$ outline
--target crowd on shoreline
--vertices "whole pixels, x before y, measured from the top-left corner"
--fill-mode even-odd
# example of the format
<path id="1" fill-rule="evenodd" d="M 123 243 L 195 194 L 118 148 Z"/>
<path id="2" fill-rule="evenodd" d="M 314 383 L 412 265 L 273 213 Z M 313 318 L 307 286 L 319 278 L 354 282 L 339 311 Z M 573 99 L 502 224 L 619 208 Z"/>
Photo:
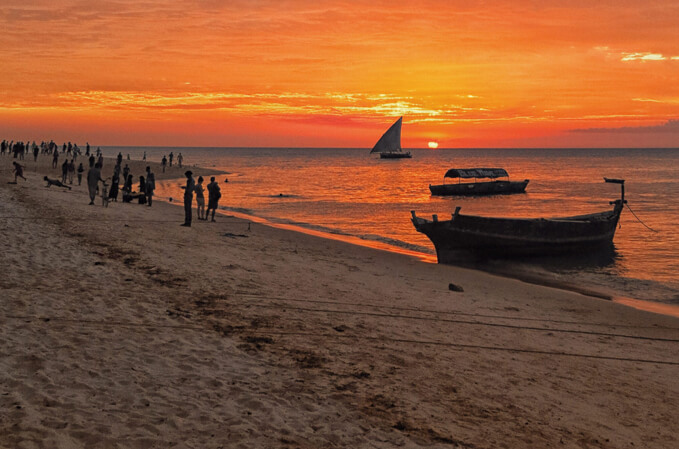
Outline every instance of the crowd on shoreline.
<path id="1" fill-rule="evenodd" d="M 108 206 L 109 201 L 117 202 L 121 192 L 123 202 L 131 202 L 135 200 L 139 203 L 151 207 L 155 189 L 155 176 L 150 166 L 146 166 L 146 176 L 139 175 L 138 190 L 134 191 L 133 176 L 127 163 L 123 168 L 123 154 L 118 153 L 109 185 L 101 173 L 104 162 L 103 153 L 99 147 L 93 152 L 88 142 L 84 153 L 89 166 L 86 176 L 86 182 L 90 200 L 89 205 L 93 205 L 97 196 L 101 196 L 103 205 Z M 52 169 L 59 169 L 59 156 L 64 155 L 65 159 L 61 165 L 61 179 L 44 176 L 46 187 L 54 186 L 70 190 L 77 172 L 77 186 L 81 185 L 85 169 L 81 161 L 76 168 L 77 159 L 82 153 L 78 145 L 70 142 L 63 144 L 61 152 L 58 145 L 52 141 L 48 142 L 43 141 L 39 146 L 36 142 L 18 142 L 2 140 L 0 144 L 0 156 L 14 156 L 13 167 L 14 181 L 9 183 L 16 184 L 19 178 L 26 180 L 24 173 L 25 166 L 16 161 L 23 161 L 27 154 L 32 154 L 36 163 L 39 155 L 52 156 Z M 210 211 L 212 212 L 211 221 L 215 221 L 215 212 L 218 207 L 218 202 L 221 197 L 220 187 L 213 176 L 207 186 L 208 194 L 208 205 L 206 210 L 203 177 L 199 176 L 197 184 L 193 179 L 191 170 L 184 173 L 187 178 L 186 186 L 182 187 L 184 191 L 185 220 L 182 226 L 191 226 L 193 195 L 196 195 L 196 211 L 198 219 L 207 221 Z M 171 151 L 169 157 L 162 155 L 161 166 L 164 173 L 168 164 L 172 167 L 175 156 Z M 176 158 L 177 166 L 182 167 L 183 155 L 179 152 Z M 146 152 L 144 152 L 142 161 L 146 161 Z M 128 153 L 127 160 L 131 160 Z"/>

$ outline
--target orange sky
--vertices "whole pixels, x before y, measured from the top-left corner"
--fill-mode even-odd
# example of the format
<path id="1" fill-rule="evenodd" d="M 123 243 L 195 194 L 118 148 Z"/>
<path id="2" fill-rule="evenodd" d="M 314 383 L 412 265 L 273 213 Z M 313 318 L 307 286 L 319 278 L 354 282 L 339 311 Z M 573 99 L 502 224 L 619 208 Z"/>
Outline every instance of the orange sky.
<path id="1" fill-rule="evenodd" d="M 0 22 L 0 138 L 85 142 L 97 145 L 292 146 L 371 147 L 397 117 L 404 115 L 403 147 L 424 147 L 433 139 L 443 147 L 525 147 L 604 146 L 679 147 L 679 15 L 679 3 L 674 0 L 411 1 L 161 0 L 3 0 Z"/>

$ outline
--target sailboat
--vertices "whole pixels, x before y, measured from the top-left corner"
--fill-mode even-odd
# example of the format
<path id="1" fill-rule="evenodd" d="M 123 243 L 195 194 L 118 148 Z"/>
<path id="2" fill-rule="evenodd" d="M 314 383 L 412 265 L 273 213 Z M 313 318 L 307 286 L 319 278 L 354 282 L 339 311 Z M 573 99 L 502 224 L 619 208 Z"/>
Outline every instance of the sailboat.
<path id="1" fill-rule="evenodd" d="M 380 158 L 385 159 L 412 158 L 411 152 L 403 152 L 401 146 L 401 137 L 402 117 L 400 117 L 382 136 L 374 146 L 370 153 L 380 153 Z"/>

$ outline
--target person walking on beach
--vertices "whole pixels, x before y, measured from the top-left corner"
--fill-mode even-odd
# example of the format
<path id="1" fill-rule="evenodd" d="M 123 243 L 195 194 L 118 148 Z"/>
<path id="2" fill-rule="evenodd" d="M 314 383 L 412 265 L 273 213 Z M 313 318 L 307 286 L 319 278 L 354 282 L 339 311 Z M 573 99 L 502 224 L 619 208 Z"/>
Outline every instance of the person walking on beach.
<path id="1" fill-rule="evenodd" d="M 87 177 L 88 189 L 89 193 L 90 201 L 89 205 L 94 205 L 94 200 L 97 194 L 98 186 L 98 182 L 105 182 L 101 177 L 101 166 L 98 162 L 88 171 Z"/>
<path id="2" fill-rule="evenodd" d="M 84 171 L 84 168 L 82 162 L 78 165 L 77 172 L 78 184 L 80 187 L 82 179 L 82 175 Z"/>
<path id="3" fill-rule="evenodd" d="M 205 214 L 205 202 L 203 182 L 204 180 L 202 176 L 199 176 L 198 181 L 194 189 L 196 194 L 197 212 L 197 216 L 199 220 L 206 220 L 207 218 Z"/>
<path id="4" fill-rule="evenodd" d="M 162 162 L 161 161 L 162 167 L 162 172 L 165 173 L 165 171 L 167 163 L 167 159 L 165 155 L 163 155 Z"/>
<path id="5" fill-rule="evenodd" d="M 20 177 L 26 181 L 27 179 L 23 176 L 23 172 L 24 166 L 21 165 L 15 161 L 12 162 L 14 166 L 13 171 L 15 175 L 15 179 L 14 181 L 15 185 L 17 183 L 17 179 Z"/>
<path id="6" fill-rule="evenodd" d="M 146 181 L 145 191 L 147 199 L 147 204 L 150 208 L 152 205 L 152 199 L 155 188 L 155 176 L 151 171 L 150 166 L 147 166 L 146 169 L 147 174 Z"/>
<path id="7" fill-rule="evenodd" d="M 215 180 L 215 177 L 211 177 L 211 182 L 207 185 L 208 195 L 208 204 L 205 219 L 206 221 L 211 209 L 212 213 L 211 222 L 215 222 L 215 212 L 218 206 L 218 202 L 221 196 L 220 188 L 218 184 Z"/>
<path id="8" fill-rule="evenodd" d="M 180 152 L 177 157 L 178 166 L 181 168 L 182 167 L 183 157 L 181 153 L 182 152 Z"/>
<path id="9" fill-rule="evenodd" d="M 56 147 L 53 154 L 52 168 L 57 168 L 58 164 L 58 159 L 59 155 L 58 150 Z"/>
<path id="10" fill-rule="evenodd" d="M 172 166 L 173 158 L 174 157 L 173 152 L 170 152 L 169 157 L 169 164 L 170 168 Z"/>
<path id="11" fill-rule="evenodd" d="M 181 188 L 185 190 L 184 195 L 184 199 L 185 221 L 181 226 L 190 227 L 192 219 L 192 206 L 193 194 L 195 187 L 195 183 L 192 177 L 192 171 L 186 171 L 185 175 L 187 179 L 186 186 Z"/>
<path id="12" fill-rule="evenodd" d="M 144 151 L 143 154 L 143 159 L 141 160 L 146 161 L 146 151 Z"/>

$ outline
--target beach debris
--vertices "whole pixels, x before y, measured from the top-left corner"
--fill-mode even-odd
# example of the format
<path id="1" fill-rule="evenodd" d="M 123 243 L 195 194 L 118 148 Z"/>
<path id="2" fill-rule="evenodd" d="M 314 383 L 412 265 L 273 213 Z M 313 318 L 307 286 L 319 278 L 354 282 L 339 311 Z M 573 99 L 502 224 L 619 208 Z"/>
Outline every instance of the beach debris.
<path id="1" fill-rule="evenodd" d="M 223 234 L 224 237 L 229 237 L 233 238 L 238 237 L 243 237 L 247 238 L 248 236 L 244 234 L 235 234 L 228 232 Z"/>
<path id="2" fill-rule="evenodd" d="M 456 284 L 450 282 L 448 287 L 450 291 L 459 292 L 464 292 L 464 289 L 460 286 Z"/>
<path id="3" fill-rule="evenodd" d="M 332 328 L 338 332 L 343 332 L 348 329 L 348 327 L 344 325 L 338 325 L 340 326 L 336 326 Z"/>

